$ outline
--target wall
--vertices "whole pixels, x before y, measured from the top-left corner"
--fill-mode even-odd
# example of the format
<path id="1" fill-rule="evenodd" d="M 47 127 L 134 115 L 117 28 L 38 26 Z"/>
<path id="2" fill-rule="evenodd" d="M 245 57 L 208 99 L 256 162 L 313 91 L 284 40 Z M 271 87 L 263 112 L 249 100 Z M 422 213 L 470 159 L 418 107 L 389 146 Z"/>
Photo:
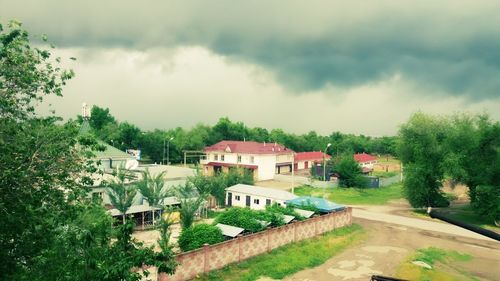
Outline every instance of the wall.
<path id="1" fill-rule="evenodd" d="M 295 222 L 284 226 L 241 237 L 210 246 L 207 245 L 200 249 L 177 255 L 177 260 L 179 264 L 174 275 L 170 276 L 165 274 L 159 274 L 158 281 L 182 281 L 191 279 L 201 274 L 214 270 L 219 269 L 229 264 L 242 261 L 255 256 L 266 253 L 274 249 L 287 244 L 316 236 L 325 232 L 344 226 L 351 225 L 352 221 L 352 209 L 348 208 L 343 211 L 312 218 L 304 221 Z"/>
<path id="2" fill-rule="evenodd" d="M 259 155 L 255 157 L 255 161 L 258 166 L 258 176 L 257 176 L 259 181 L 264 180 L 268 180 L 273 179 L 275 170 L 276 162 L 276 155 L 272 154 L 270 155 Z"/>
<path id="3" fill-rule="evenodd" d="M 250 204 L 249 208 L 256 210 L 264 210 L 266 206 L 266 199 L 271 199 L 271 204 L 275 202 L 279 203 L 281 205 L 285 205 L 285 202 L 283 200 L 279 200 L 260 196 L 246 194 L 244 193 L 234 192 L 228 191 L 231 192 L 232 194 L 232 206 L 237 207 L 246 207 L 246 197 L 247 195 L 251 197 Z M 227 190 L 226 193 L 226 205 L 228 205 L 228 192 Z M 259 204 L 255 204 L 253 199 L 259 199 Z M 240 201 L 236 200 L 236 196 L 240 196 Z"/>
<path id="4" fill-rule="evenodd" d="M 331 188 L 338 187 L 338 182 L 334 181 L 326 181 L 312 180 L 311 178 L 300 176 L 294 176 L 293 179 L 295 185 L 307 185 L 320 188 Z M 274 175 L 274 180 L 283 182 L 287 182 L 291 183 L 292 181 L 292 176 L 290 175 Z"/>

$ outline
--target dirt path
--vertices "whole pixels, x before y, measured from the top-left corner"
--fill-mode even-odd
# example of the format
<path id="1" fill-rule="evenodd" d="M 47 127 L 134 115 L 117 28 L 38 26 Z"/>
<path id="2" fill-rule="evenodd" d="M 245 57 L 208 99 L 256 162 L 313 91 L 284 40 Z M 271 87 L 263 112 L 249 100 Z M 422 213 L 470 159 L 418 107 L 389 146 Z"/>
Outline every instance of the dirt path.
<path id="1" fill-rule="evenodd" d="M 435 247 L 450 250 L 455 250 L 473 255 L 474 259 L 468 265 L 464 265 L 465 269 L 483 280 L 495 280 L 500 274 L 500 244 L 498 243 L 442 233 L 417 229 L 380 222 L 376 222 L 363 219 L 355 218 L 354 222 L 362 225 L 370 237 L 363 243 L 354 247 L 331 259 L 321 266 L 299 272 L 285 279 L 289 281 L 328 281 L 333 280 L 366 281 L 374 274 L 389 276 L 394 276 L 398 266 L 418 248 Z"/>

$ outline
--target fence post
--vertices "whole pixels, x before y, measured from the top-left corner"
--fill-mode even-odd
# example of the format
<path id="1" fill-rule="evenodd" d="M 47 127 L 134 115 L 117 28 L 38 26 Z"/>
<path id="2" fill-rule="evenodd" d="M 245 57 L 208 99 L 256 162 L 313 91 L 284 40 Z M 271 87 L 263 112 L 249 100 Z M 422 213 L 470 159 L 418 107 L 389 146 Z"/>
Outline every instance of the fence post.
<path id="1" fill-rule="evenodd" d="M 238 252 L 238 262 L 241 262 L 241 248 L 242 238 L 239 234 L 239 236 L 237 236 Z"/>
<path id="2" fill-rule="evenodd" d="M 203 246 L 204 258 L 204 271 L 205 273 L 209 272 L 209 265 L 208 256 L 209 248 L 209 244 L 205 243 Z"/>
<path id="3" fill-rule="evenodd" d="M 273 230 L 271 229 L 267 229 L 267 252 L 270 252 L 270 232 Z"/>

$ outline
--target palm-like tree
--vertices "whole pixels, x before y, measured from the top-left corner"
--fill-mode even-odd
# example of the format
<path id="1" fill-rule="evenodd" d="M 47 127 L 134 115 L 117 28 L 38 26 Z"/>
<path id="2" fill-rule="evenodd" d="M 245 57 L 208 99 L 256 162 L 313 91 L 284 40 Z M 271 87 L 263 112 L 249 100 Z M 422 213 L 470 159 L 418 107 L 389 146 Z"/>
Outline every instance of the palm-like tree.
<path id="1" fill-rule="evenodd" d="M 190 182 L 187 182 L 183 185 L 181 185 L 176 188 L 176 193 L 181 203 L 180 214 L 180 221 L 182 229 L 186 229 L 192 225 L 194 221 L 194 217 L 196 212 L 200 207 L 204 201 L 206 195 L 202 194 L 196 194 L 195 188 L 193 186 Z"/>
<path id="2" fill-rule="evenodd" d="M 107 189 L 107 193 L 113 206 L 121 212 L 123 220 L 123 224 L 125 225 L 126 213 L 131 206 L 134 198 L 137 192 L 135 186 L 131 185 L 126 185 L 125 181 L 127 176 L 127 171 L 121 167 L 119 167 L 115 175 L 115 179 L 108 183 Z"/>
<path id="3" fill-rule="evenodd" d="M 149 170 L 146 169 L 143 173 L 143 177 L 136 185 L 138 189 L 142 195 L 148 202 L 150 206 L 159 208 L 163 209 L 160 202 L 169 195 L 163 188 L 165 183 L 165 173 L 164 171 L 154 176 L 150 174 Z M 153 226 L 155 223 L 155 212 L 153 209 Z"/>

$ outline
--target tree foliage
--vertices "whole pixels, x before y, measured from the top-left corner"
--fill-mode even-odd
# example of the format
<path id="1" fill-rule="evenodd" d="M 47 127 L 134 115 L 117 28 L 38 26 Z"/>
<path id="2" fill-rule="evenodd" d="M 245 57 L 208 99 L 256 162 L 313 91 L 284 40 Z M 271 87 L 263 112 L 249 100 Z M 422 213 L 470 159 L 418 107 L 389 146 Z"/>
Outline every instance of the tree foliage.
<path id="1" fill-rule="evenodd" d="M 122 215 L 122 220 L 124 225 L 126 218 L 126 213 L 133 203 L 133 201 L 137 193 L 136 185 L 128 185 L 126 182 L 127 175 L 127 171 L 123 168 L 118 168 L 115 173 L 115 178 L 111 182 L 107 183 L 107 193 L 109 197 L 111 203 Z"/>
<path id="2" fill-rule="evenodd" d="M 367 186 L 367 179 L 363 175 L 362 170 L 358 163 L 354 159 L 352 154 L 346 154 L 339 157 L 331 158 L 332 162 L 333 172 L 339 174 L 339 186 L 344 187 L 358 187 L 362 188 Z"/>
<path id="3" fill-rule="evenodd" d="M 221 230 L 216 226 L 208 224 L 197 224 L 197 225 L 184 229 L 181 234 L 178 241 L 179 246 L 183 252 L 189 251 L 200 248 L 205 244 L 209 244 L 210 245 L 222 242 L 224 238 Z"/>
<path id="4" fill-rule="evenodd" d="M 404 187 L 406 196 L 412 205 L 416 207 L 429 206 L 442 206 L 448 204 L 440 189 L 444 180 L 449 179 L 466 184 L 469 188 L 472 206 L 479 206 L 476 189 L 480 186 L 490 186 L 481 188 L 481 205 L 488 206 L 494 205 L 497 199 L 494 195 L 499 188 L 500 176 L 500 126 L 499 122 L 492 122 L 487 115 L 476 115 L 458 114 L 451 116 L 439 117 L 418 113 L 413 115 L 407 123 L 402 126 L 399 133 L 400 137 L 399 154 L 404 165 L 405 177 Z M 488 208 L 492 212 L 487 216 L 494 218 L 497 210 L 493 208 Z M 478 212 L 485 214 L 484 209 L 476 208 Z M 485 192 L 493 196 L 484 196 Z"/>

